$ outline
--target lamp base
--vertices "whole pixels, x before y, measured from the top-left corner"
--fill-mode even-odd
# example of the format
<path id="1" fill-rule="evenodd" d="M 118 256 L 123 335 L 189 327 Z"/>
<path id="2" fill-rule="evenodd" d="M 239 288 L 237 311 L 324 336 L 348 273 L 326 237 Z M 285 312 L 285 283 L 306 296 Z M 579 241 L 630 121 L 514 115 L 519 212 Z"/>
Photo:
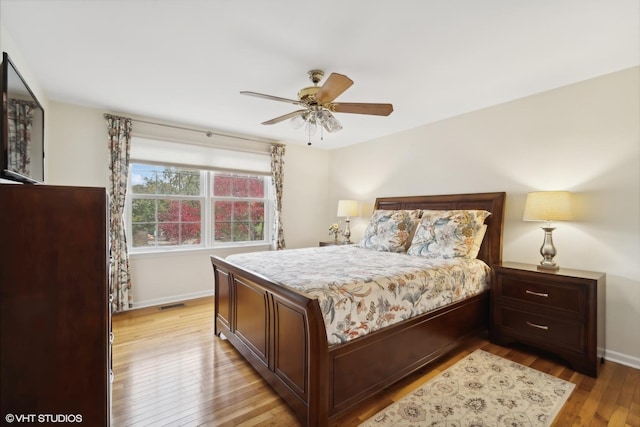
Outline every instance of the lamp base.
<path id="1" fill-rule="evenodd" d="M 543 260 L 538 264 L 537 268 L 541 270 L 554 271 L 559 269 L 559 266 L 552 260 L 556 254 L 556 249 L 553 243 L 552 232 L 555 228 L 547 226 L 545 227 L 540 227 L 545 231 L 545 235 L 543 243 L 540 249 L 540 253 L 543 257 Z"/>
<path id="2" fill-rule="evenodd" d="M 550 265 L 540 263 L 540 264 L 537 265 L 537 269 L 539 270 L 550 271 L 555 271 L 559 270 L 559 265 L 556 264 Z"/>
<path id="3" fill-rule="evenodd" d="M 346 217 L 345 223 L 346 221 L 344 232 L 343 230 L 344 241 L 343 239 L 343 244 L 347 245 L 352 243 L 350 239 L 350 236 L 351 234 L 349 225 L 350 221 L 349 217 Z"/>

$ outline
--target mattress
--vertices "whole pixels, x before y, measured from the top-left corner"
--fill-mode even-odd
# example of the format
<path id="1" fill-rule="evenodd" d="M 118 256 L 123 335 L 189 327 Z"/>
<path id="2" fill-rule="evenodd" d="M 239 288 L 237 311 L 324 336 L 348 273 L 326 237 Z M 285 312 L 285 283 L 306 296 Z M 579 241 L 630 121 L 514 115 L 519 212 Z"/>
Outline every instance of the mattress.
<path id="1" fill-rule="evenodd" d="M 388 326 L 436 309 L 483 292 L 488 288 L 489 267 L 481 260 L 458 257 L 451 259 L 433 259 L 401 253 L 375 251 L 351 245 L 331 246 L 248 253 L 228 256 L 227 261 L 268 278 L 272 281 L 317 299 L 322 310 L 329 344 L 334 345 L 352 340 Z"/>

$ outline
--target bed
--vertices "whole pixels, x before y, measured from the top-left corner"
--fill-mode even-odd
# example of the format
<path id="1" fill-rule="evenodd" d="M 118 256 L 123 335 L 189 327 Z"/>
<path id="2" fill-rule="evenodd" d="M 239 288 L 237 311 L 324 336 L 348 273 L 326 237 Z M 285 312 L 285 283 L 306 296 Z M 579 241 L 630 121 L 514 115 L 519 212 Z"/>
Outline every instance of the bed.
<path id="1" fill-rule="evenodd" d="M 290 286 L 284 286 L 277 280 L 228 260 L 212 255 L 215 287 L 215 334 L 226 338 L 290 406 L 304 426 L 325 426 L 331 420 L 381 390 L 461 345 L 466 338 L 483 332 L 488 327 L 489 311 L 488 289 L 452 302 L 340 343 L 330 343 L 331 336 L 325 324 L 327 309 L 317 298 Z M 484 210 L 491 213 L 484 221 L 486 230 L 476 258 L 491 266 L 501 261 L 505 192 L 451 195 L 376 198 L 374 209 L 392 211 L 437 210 Z"/>

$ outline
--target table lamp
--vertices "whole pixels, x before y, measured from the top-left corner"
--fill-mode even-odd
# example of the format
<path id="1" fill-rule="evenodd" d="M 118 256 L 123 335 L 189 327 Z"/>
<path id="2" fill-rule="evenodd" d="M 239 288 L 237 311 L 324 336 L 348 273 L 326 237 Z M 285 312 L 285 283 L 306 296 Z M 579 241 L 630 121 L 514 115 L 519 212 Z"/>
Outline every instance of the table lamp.
<path id="1" fill-rule="evenodd" d="M 527 194 L 523 216 L 523 220 L 528 221 L 546 221 L 545 226 L 541 227 L 545 233 L 544 240 L 539 252 L 544 256 L 537 269 L 552 270 L 558 270 L 559 266 L 552 260 L 556 254 L 556 249 L 553 243 L 552 232 L 555 228 L 551 226 L 551 221 L 571 220 L 571 212 L 570 193 L 566 191 L 543 191 L 541 192 L 531 192 Z"/>
<path id="2" fill-rule="evenodd" d="M 338 204 L 337 217 L 346 217 L 345 222 L 345 228 L 343 233 L 344 239 L 343 244 L 351 244 L 350 237 L 350 217 L 358 216 L 359 212 L 358 207 L 358 202 L 355 200 L 339 200 Z"/>

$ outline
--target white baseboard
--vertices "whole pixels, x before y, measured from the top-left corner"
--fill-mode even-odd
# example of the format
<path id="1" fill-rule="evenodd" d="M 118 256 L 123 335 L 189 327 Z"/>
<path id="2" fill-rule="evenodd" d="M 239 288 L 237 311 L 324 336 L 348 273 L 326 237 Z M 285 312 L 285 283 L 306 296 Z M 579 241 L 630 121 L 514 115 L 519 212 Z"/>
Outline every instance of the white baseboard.
<path id="1" fill-rule="evenodd" d="M 633 356 L 617 352 L 607 349 L 605 352 L 605 359 L 610 361 L 634 368 L 640 370 L 640 358 Z"/>
<path id="2" fill-rule="evenodd" d="M 204 291 L 193 293 L 177 295 L 149 300 L 136 302 L 133 303 L 133 309 L 136 309 L 154 306 L 159 306 L 185 301 L 192 299 L 200 298 L 214 295 L 213 290 L 207 290 L 209 291 Z"/>

